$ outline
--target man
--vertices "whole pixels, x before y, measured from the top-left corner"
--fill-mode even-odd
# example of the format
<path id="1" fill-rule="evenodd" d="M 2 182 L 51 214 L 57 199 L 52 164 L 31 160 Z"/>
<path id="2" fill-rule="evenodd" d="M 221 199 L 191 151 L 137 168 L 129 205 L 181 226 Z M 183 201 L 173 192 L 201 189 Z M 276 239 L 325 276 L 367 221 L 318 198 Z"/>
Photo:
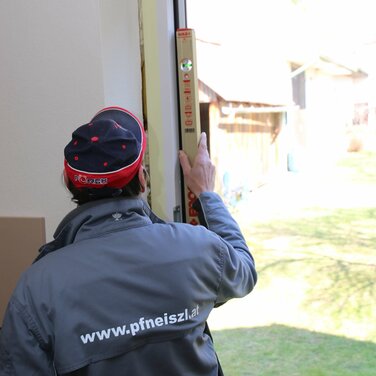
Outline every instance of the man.
<path id="1" fill-rule="evenodd" d="M 129 375 L 133 376 L 164 375 L 218 375 L 218 362 L 205 324 L 211 310 L 232 298 L 246 296 L 257 282 L 254 262 L 238 226 L 229 213 L 218 195 L 214 193 L 214 168 L 208 154 L 205 133 L 201 137 L 197 155 L 192 166 L 183 150 L 178 154 L 187 185 L 198 198 L 199 209 L 207 227 L 176 223 L 165 223 L 156 217 L 139 195 L 147 188 L 142 161 L 146 145 L 145 133 L 141 122 L 127 110 L 117 107 L 110 107 L 100 111 L 89 123 L 77 128 L 65 149 L 64 174 L 66 183 L 79 207 L 69 213 L 59 226 L 52 242 L 42 247 L 36 262 L 23 274 L 9 303 L 0 338 L 0 375 Z"/>

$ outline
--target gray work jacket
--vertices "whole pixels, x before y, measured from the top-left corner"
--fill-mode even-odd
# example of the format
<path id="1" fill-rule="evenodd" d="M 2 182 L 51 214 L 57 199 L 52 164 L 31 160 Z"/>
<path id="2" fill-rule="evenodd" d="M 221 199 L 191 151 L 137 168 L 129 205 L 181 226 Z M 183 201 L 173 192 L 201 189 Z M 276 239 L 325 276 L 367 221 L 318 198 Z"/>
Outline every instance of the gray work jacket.
<path id="1" fill-rule="evenodd" d="M 128 375 L 133 376 L 164 375 L 218 375 L 218 367 L 212 340 L 204 331 L 205 323 L 212 309 L 234 297 L 243 297 L 251 291 L 256 281 L 254 262 L 238 226 L 225 207 L 219 196 L 214 193 L 203 193 L 199 199 L 208 228 L 178 223 L 165 223 L 158 219 L 143 200 L 123 198 L 101 200 L 83 205 L 69 213 L 57 229 L 54 241 L 44 246 L 38 259 L 22 276 L 9 302 L 0 337 L 0 375 L 38 376 L 49 375 L 70 375 L 105 376 Z"/>

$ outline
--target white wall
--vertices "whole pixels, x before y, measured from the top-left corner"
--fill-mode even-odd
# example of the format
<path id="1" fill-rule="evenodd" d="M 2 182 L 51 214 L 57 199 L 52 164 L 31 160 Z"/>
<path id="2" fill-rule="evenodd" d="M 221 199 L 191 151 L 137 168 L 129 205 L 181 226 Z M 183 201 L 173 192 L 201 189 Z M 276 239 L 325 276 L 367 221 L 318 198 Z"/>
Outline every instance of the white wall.
<path id="1" fill-rule="evenodd" d="M 100 0 L 101 26 L 102 55 L 104 86 L 105 105 L 120 105 L 125 106 L 142 120 L 142 95 L 141 72 L 141 62 L 138 9 L 138 0 Z"/>
<path id="2" fill-rule="evenodd" d="M 0 157 L 1 164 L 0 203 L 0 216 L 41 216 L 46 218 L 47 239 L 51 240 L 54 229 L 65 214 L 74 207 L 61 181 L 63 162 L 63 149 L 69 140 L 71 132 L 78 126 L 90 120 L 91 116 L 104 105 L 116 104 L 124 106 L 141 116 L 142 112 L 141 95 L 141 79 L 139 69 L 138 19 L 137 0 L 118 1 L 112 0 L 1 0 L 0 5 Z M 113 32 L 117 37 L 112 39 Z"/>

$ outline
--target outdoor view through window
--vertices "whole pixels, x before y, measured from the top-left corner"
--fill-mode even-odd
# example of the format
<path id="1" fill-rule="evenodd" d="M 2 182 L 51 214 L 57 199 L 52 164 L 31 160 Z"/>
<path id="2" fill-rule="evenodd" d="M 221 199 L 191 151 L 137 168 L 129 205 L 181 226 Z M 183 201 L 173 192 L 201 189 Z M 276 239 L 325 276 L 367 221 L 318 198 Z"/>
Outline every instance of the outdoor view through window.
<path id="1" fill-rule="evenodd" d="M 376 29 L 374 25 L 374 1 L 361 0 L 187 0 L 188 27 L 195 30 L 196 40 L 201 122 L 208 129 L 211 156 L 217 167 L 216 190 L 223 198 L 240 224 L 255 257 L 259 280 L 254 292 L 243 299 L 230 302 L 214 311 L 209 321 L 225 374 L 254 376 L 299 375 L 376 375 L 376 367 L 376 78 Z"/>

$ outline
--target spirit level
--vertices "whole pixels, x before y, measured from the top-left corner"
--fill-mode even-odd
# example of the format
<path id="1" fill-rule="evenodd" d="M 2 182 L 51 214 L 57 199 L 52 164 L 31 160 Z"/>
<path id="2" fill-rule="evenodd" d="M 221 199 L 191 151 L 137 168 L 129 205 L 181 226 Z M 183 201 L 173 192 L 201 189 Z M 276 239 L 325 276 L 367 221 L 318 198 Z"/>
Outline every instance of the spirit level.
<path id="1" fill-rule="evenodd" d="M 182 144 L 182 148 L 186 153 L 191 163 L 196 155 L 199 138 L 201 133 L 199 100 L 198 95 L 197 62 L 196 55 L 196 43 L 194 29 L 178 29 L 176 35 L 177 56 L 178 78 L 180 109 L 180 127 Z M 185 222 L 195 225 L 198 224 L 197 212 L 193 209 L 192 205 L 196 198 L 194 194 L 190 191 L 184 182 L 184 206 Z"/>

